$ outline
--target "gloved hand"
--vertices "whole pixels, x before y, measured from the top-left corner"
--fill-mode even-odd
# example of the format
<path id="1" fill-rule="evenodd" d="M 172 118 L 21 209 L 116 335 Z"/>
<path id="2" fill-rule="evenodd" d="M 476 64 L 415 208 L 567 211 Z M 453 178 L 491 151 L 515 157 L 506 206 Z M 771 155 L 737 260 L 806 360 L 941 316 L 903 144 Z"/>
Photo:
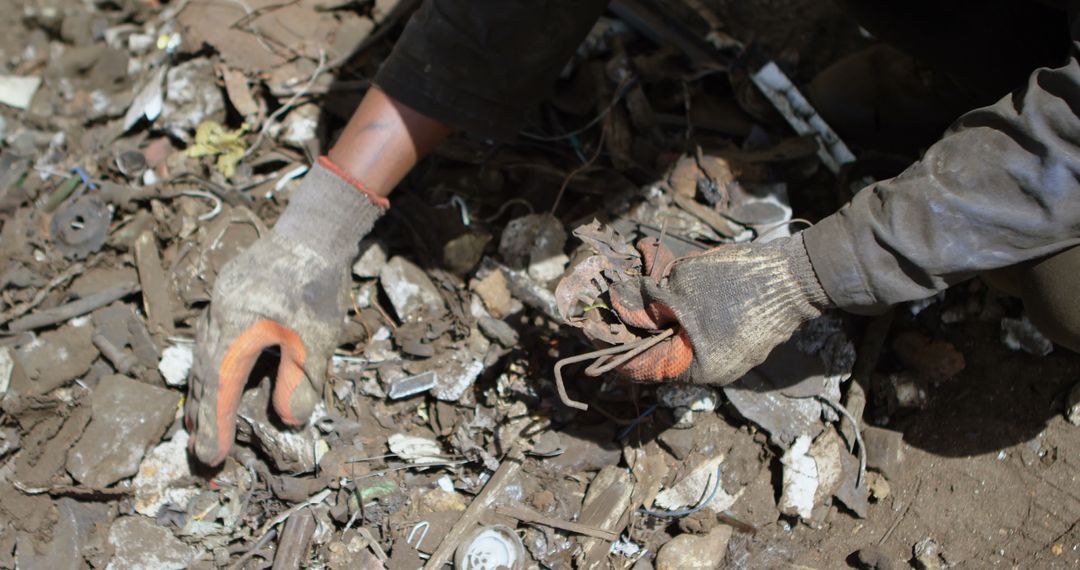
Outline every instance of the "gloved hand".
<path id="1" fill-rule="evenodd" d="M 774 347 L 788 339 L 801 324 L 820 315 L 831 303 L 818 281 L 806 252 L 801 235 L 769 242 L 723 246 L 676 261 L 665 247 L 658 250 L 654 239 L 648 237 L 637 245 L 644 255 L 646 276 L 614 285 L 611 290 L 612 305 L 624 323 L 649 332 L 676 326 L 677 333 L 616 369 L 624 377 L 641 382 L 666 380 L 723 385 L 734 381 L 765 360 Z M 660 284 L 648 274 L 660 277 Z"/>
<path id="2" fill-rule="evenodd" d="M 344 323 L 347 308 L 351 263 L 356 256 L 360 239 L 368 233 L 387 205 L 385 199 L 368 194 L 324 157 L 309 171 L 293 195 L 287 208 L 271 231 L 225 265 L 216 280 L 210 306 L 198 326 L 196 353 L 186 412 L 187 428 L 194 434 L 190 446 L 199 461 L 214 467 L 225 459 L 234 440 L 236 416 L 242 393 L 257 358 L 266 347 L 279 347 L 281 355 L 272 400 L 275 411 L 283 422 L 294 427 L 304 425 L 321 397 L 327 366 Z"/>

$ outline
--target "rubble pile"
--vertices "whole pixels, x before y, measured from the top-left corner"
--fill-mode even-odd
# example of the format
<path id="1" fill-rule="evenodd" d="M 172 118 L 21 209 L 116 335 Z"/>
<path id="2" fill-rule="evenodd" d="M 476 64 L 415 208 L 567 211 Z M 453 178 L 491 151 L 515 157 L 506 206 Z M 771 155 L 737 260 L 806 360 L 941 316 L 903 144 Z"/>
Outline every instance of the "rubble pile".
<path id="1" fill-rule="evenodd" d="M 963 356 L 944 341 L 909 334 L 889 345 L 905 366 L 883 382 L 890 400 L 869 402 L 852 377 L 857 355 L 849 321 L 828 314 L 803 329 L 759 368 L 731 386 L 631 386 L 610 375 L 588 377 L 580 364 L 559 367 L 571 400 L 586 404 L 586 413 L 559 399 L 556 362 L 592 350 L 575 326 L 615 344 L 633 340 L 606 303 L 609 284 L 642 269 L 634 244 L 643 236 L 660 240 L 678 254 L 789 235 L 802 221 L 793 217 L 790 189 L 827 187 L 832 176 L 812 132 L 795 135 L 735 60 L 743 46 L 718 28 L 693 36 L 700 52 L 682 53 L 669 38 L 691 28 L 647 34 L 639 3 L 617 2 L 570 61 L 554 98 L 536 113 L 517 144 L 497 146 L 462 135 L 451 140 L 409 178 L 352 268 L 352 310 L 319 408 L 307 428 L 288 430 L 268 411 L 273 361 L 253 378 L 240 407 L 237 445 L 221 469 L 208 471 L 188 457 L 183 411 L 196 327 L 222 265 L 270 228 L 313 159 L 327 149 L 417 2 L 130 1 L 82 3 L 30 0 L 21 7 L 17 51 L 0 51 L 0 553 L 0 568 L 429 568 L 718 567 L 760 529 L 776 524 L 819 526 L 841 506 L 844 516 L 867 517 L 870 501 L 884 500 L 902 461 L 900 434 L 860 423 L 868 405 L 882 417 L 919 405 L 929 382 L 943 382 L 964 368 Z M 1047 350 L 1017 319 L 1002 330 L 1012 344 L 1038 354 Z M 859 346 L 872 370 L 884 339 Z M 940 557 L 932 540 L 918 549 L 919 560 Z"/>

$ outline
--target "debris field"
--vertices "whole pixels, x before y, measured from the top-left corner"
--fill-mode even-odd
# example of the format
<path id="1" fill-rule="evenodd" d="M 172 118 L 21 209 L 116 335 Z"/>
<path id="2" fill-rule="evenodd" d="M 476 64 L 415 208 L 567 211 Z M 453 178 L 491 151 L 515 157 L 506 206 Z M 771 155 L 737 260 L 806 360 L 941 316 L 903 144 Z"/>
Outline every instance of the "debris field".
<path id="1" fill-rule="evenodd" d="M 345 568 L 825 568 L 1072 567 L 1080 562 L 1080 500 L 1075 474 L 1080 463 L 1080 359 L 1046 340 L 1023 316 L 1022 306 L 976 281 L 874 318 L 830 313 L 808 324 L 749 375 L 727 386 L 626 383 L 610 372 L 620 356 L 596 354 L 581 331 L 631 351 L 643 343 L 618 322 L 605 299 L 611 284 L 645 270 L 634 243 L 653 238 L 678 254 L 785 236 L 834 211 L 856 191 L 844 174 L 857 149 L 819 144 L 825 133 L 799 113 L 798 85 L 840 55 L 870 42 L 833 8 L 792 0 L 737 8 L 719 0 L 616 0 L 571 59 L 549 98 L 511 145 L 456 134 L 408 177 L 352 267 L 352 308 L 318 409 L 307 427 L 289 430 L 269 410 L 277 354 L 264 354 L 242 399 L 234 450 L 221 468 L 208 471 L 189 456 L 183 413 L 197 323 L 222 265 L 272 227 L 298 181 L 342 127 L 419 0 L 330 1 L 212 0 L 0 0 L 0 184 L 0 569 Z"/>

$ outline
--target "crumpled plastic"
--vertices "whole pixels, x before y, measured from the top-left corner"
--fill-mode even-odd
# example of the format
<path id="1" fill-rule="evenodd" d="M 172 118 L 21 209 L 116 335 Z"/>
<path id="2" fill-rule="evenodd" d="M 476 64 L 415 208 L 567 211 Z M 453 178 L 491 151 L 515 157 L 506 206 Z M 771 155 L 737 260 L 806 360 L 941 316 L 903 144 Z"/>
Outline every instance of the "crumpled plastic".
<path id="1" fill-rule="evenodd" d="M 246 124 L 235 130 L 229 130 L 216 121 L 208 120 L 201 123 L 196 129 L 195 142 L 185 150 L 185 156 L 195 158 L 206 156 L 217 156 L 216 168 L 224 177 L 231 177 L 235 172 L 237 164 L 242 159 L 247 148 L 246 142 L 241 137 L 249 130 Z"/>

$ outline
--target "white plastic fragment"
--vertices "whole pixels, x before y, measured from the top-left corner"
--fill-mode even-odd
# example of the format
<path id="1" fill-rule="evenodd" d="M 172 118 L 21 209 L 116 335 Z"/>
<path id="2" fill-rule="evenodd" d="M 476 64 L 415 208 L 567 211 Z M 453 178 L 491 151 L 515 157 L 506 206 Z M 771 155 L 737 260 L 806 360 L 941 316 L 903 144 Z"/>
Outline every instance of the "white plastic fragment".
<path id="1" fill-rule="evenodd" d="M 820 145 L 818 153 L 820 159 L 834 174 L 839 172 L 841 166 L 854 161 L 855 157 L 840 138 L 774 62 L 769 62 L 752 76 L 752 81 L 773 105 L 785 118 L 791 127 L 800 135 L 812 135 L 818 138 Z"/>
<path id="2" fill-rule="evenodd" d="M 166 68 L 162 67 L 152 75 L 146 85 L 138 92 L 124 117 L 123 130 L 127 131 L 143 117 L 152 122 L 162 113 L 164 102 L 164 93 L 163 86 Z"/>
<path id="3" fill-rule="evenodd" d="M 28 108 L 35 94 L 43 81 L 40 77 L 30 76 L 0 75 L 0 103 L 19 109 L 24 110 Z"/>
<path id="4" fill-rule="evenodd" d="M 454 564 L 455 568 L 466 570 L 495 570 L 501 568 L 512 570 L 522 569 L 525 555 L 524 547 L 519 536 L 511 529 L 503 525 L 494 525 L 487 527 L 483 527 L 471 537 L 465 539 L 457 549 Z"/>
<path id="5" fill-rule="evenodd" d="M 158 368 L 168 385 L 176 387 L 184 386 L 189 372 L 193 364 L 193 346 L 186 344 L 174 344 L 164 349 Z"/>
<path id="6" fill-rule="evenodd" d="M 788 515 L 796 515 L 805 520 L 810 520 L 818 485 L 817 465 L 813 457 L 809 454 L 811 443 L 811 437 L 804 435 L 798 437 L 790 448 L 780 460 L 783 466 L 782 483 L 782 491 L 779 506 L 781 512 Z"/>
<path id="7" fill-rule="evenodd" d="M 435 463 L 443 461 L 443 453 L 438 443 L 431 439 L 403 434 L 394 434 L 389 437 L 388 444 L 389 450 L 404 460 L 419 464 L 428 463 Z"/>
<path id="8" fill-rule="evenodd" d="M 14 357 L 10 347 L 0 347 L 0 399 L 6 394 L 10 384 L 14 368 Z"/>

